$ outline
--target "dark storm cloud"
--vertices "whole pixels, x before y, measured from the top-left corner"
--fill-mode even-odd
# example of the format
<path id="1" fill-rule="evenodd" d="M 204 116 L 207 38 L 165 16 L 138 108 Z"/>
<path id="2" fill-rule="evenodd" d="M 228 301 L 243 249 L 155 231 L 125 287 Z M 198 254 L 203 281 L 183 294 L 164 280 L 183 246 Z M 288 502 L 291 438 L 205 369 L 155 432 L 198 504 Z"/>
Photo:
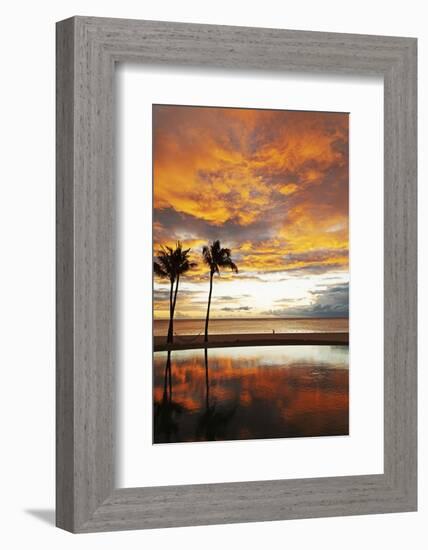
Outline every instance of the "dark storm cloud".
<path id="1" fill-rule="evenodd" d="M 154 226 L 154 235 L 155 241 L 160 241 L 168 239 L 176 239 L 181 235 L 193 235 L 199 239 L 209 241 L 220 239 L 222 242 L 229 243 L 241 242 L 243 238 L 256 242 L 271 237 L 274 231 L 272 227 L 263 221 L 257 221 L 243 228 L 237 221 L 229 220 L 219 226 L 208 222 L 195 216 L 178 212 L 174 208 L 155 209 L 153 218 Z"/>
<path id="2" fill-rule="evenodd" d="M 311 291 L 312 300 L 310 304 L 306 305 L 299 305 L 297 300 L 283 298 L 275 301 L 279 307 L 263 313 L 278 316 L 325 317 L 347 317 L 349 314 L 349 283 L 342 283 L 344 284 L 333 285 Z"/>

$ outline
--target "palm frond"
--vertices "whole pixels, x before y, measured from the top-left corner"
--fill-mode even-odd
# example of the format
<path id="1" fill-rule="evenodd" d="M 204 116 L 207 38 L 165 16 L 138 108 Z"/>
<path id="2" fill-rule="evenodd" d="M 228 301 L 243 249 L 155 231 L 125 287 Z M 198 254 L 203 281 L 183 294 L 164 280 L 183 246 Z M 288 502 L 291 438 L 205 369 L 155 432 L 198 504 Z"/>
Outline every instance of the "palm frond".
<path id="1" fill-rule="evenodd" d="M 221 264 L 218 264 L 222 267 L 226 267 L 230 268 L 233 272 L 238 273 L 238 268 L 236 264 L 230 259 L 232 258 L 225 258 Z"/>
<path id="2" fill-rule="evenodd" d="M 205 262 L 210 268 L 211 272 L 219 274 L 221 268 L 230 268 L 233 272 L 238 273 L 238 269 L 236 265 L 232 260 L 231 255 L 231 249 L 227 248 L 222 248 L 219 240 L 215 240 L 209 245 L 203 247 L 202 252 L 203 257 Z"/>
<path id="3" fill-rule="evenodd" d="M 208 246 L 204 246 L 202 249 L 202 254 L 204 262 L 205 263 L 211 268 L 213 264 L 213 260 L 210 247 Z"/>
<path id="4" fill-rule="evenodd" d="M 160 276 L 158 277 L 164 278 L 168 277 L 168 274 L 161 264 L 155 261 L 154 260 L 153 267 L 155 275 Z"/>

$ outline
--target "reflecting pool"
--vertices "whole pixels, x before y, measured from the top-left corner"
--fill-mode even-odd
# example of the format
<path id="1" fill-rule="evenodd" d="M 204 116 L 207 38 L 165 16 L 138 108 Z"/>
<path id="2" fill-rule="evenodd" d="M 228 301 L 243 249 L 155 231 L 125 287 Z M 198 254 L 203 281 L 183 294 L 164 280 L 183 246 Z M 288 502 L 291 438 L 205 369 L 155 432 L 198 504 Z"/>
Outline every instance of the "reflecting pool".
<path id="1" fill-rule="evenodd" d="M 154 353 L 154 383 L 153 396 L 154 419 L 153 443 L 162 443 L 273 438 L 347 435 L 349 431 L 349 387 L 348 346 L 280 346 L 202 349 Z"/>

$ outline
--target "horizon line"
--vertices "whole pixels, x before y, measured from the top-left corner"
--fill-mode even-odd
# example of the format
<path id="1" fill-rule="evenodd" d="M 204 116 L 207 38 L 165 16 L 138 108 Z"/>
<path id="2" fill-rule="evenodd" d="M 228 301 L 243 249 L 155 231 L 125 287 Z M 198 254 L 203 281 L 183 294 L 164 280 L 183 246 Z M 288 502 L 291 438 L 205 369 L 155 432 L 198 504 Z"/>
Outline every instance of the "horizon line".
<path id="1" fill-rule="evenodd" d="M 289 320 L 295 320 L 318 319 L 349 319 L 349 315 L 347 316 L 301 316 L 281 317 L 277 316 L 265 317 L 254 317 L 250 318 L 246 317 L 226 317 L 210 318 L 210 322 L 212 320 L 270 320 L 274 319 Z M 174 321 L 184 320 L 183 321 L 205 321 L 205 317 L 203 318 L 197 318 L 183 317 L 185 318 L 175 317 Z M 164 318 L 160 319 L 153 318 L 154 321 L 169 321 L 169 317 Z"/>

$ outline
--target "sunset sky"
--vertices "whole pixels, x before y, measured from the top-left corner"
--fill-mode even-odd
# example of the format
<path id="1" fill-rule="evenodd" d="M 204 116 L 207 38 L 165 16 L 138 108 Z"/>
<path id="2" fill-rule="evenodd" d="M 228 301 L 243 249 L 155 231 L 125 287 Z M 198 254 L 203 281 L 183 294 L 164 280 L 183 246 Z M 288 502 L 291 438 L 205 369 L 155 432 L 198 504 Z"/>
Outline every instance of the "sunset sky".
<path id="1" fill-rule="evenodd" d="M 154 253 L 163 245 L 172 245 L 179 239 L 186 248 L 192 248 L 192 258 L 199 266 L 181 279 L 175 318 L 201 318 L 205 316 L 209 284 L 209 272 L 200 255 L 202 246 L 215 239 L 220 239 L 222 246 L 230 248 L 240 273 L 235 274 L 225 271 L 215 277 L 210 318 L 255 317 L 340 317 L 348 315 L 348 114 L 268 110 L 154 105 L 153 111 L 154 212 L 153 217 Z M 155 279 L 154 294 L 155 319 L 169 318 L 169 285 Z"/>

